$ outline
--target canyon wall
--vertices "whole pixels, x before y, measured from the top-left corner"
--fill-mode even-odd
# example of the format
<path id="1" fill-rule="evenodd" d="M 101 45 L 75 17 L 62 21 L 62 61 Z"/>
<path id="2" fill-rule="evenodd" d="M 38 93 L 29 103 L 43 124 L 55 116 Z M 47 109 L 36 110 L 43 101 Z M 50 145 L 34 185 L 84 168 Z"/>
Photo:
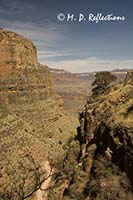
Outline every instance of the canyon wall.
<path id="1" fill-rule="evenodd" d="M 123 83 L 113 86 L 112 86 L 101 95 L 97 95 L 96 97 L 89 97 L 85 105 L 83 110 L 79 115 L 79 119 L 80 125 L 77 129 L 77 136 L 70 142 L 66 158 L 63 164 L 59 169 L 59 174 L 53 191 L 49 193 L 49 200 L 55 199 L 70 200 L 87 200 L 112 199 L 116 200 L 120 199 L 124 200 L 125 199 L 131 200 L 133 197 L 132 189 L 133 183 L 133 172 L 132 174 L 133 166 L 133 81 L 133 71 L 129 71 Z"/>
<path id="2" fill-rule="evenodd" d="M 62 98 L 53 91 L 52 83 L 49 68 L 40 64 L 37 58 L 36 48 L 31 41 L 13 32 L 1 29 L 0 30 L 0 153 L 0 200 L 10 199 L 15 200 L 24 199 L 35 195 L 35 191 L 41 186 L 41 182 L 46 179 L 47 174 L 45 167 L 45 162 L 47 162 L 51 165 L 56 163 L 59 159 L 64 159 L 66 152 L 65 146 L 71 135 L 74 135 L 75 129 L 72 123 L 72 119 L 65 113 Z"/>
<path id="3" fill-rule="evenodd" d="M 8 105 L 13 104 L 23 104 L 28 103 L 26 104 L 34 103 L 38 101 L 46 98 L 52 94 L 52 87 L 50 73 L 48 67 L 43 65 L 39 64 L 37 57 L 36 48 L 33 43 L 29 40 L 10 31 L 0 30 L 0 106 L 3 112 L 6 112 Z"/>

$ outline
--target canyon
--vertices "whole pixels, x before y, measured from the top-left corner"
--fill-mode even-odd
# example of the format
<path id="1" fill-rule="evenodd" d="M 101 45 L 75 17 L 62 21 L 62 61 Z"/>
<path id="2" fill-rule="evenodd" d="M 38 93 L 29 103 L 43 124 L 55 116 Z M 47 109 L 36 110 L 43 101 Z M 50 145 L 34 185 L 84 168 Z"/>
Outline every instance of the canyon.
<path id="1" fill-rule="evenodd" d="M 36 48 L 32 41 L 8 30 L 0 29 L 0 153 L 0 200 L 22 200 L 26 199 L 31 200 L 96 200 L 102 199 L 119 200 L 131 200 L 133 197 L 132 189 L 133 183 L 133 83 L 133 71 L 129 70 L 127 73 L 118 71 L 113 73 L 117 74 L 118 78 L 116 82 L 110 85 L 104 93 L 95 97 L 91 96 L 92 83 L 95 78 L 95 74 L 73 74 L 63 70 L 51 69 L 47 66 L 39 63 Z"/>

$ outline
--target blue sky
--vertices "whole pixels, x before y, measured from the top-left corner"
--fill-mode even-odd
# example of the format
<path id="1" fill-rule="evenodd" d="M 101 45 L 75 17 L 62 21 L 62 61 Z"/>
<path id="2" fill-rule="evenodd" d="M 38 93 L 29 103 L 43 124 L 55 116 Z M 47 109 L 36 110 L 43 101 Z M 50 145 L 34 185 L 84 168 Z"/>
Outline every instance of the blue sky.
<path id="1" fill-rule="evenodd" d="M 33 40 L 37 47 L 38 51 L 39 62 L 53 68 L 60 68 L 75 72 L 88 72 L 104 70 L 110 70 L 118 68 L 122 69 L 129 68 L 133 68 L 133 0 L 84 0 L 80 1 L 76 0 L 0 0 L 0 27 L 14 31 L 27 37 Z M 118 21 L 110 22 L 104 21 L 97 24 L 94 22 L 87 22 L 69 21 L 65 20 L 60 22 L 57 18 L 58 13 L 64 13 L 66 17 L 68 13 L 73 14 L 77 16 L 81 13 L 87 16 L 91 13 L 95 14 L 100 13 L 104 15 L 112 14 L 118 16 L 125 16 L 125 21 Z"/>

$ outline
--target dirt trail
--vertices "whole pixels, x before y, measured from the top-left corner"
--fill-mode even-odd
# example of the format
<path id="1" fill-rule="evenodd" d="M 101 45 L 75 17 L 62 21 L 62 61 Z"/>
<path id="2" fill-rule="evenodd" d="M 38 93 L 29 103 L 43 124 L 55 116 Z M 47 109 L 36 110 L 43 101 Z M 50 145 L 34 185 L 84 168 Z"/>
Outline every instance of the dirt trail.
<path id="1" fill-rule="evenodd" d="M 51 176 L 50 175 L 54 172 L 51 171 L 51 167 L 48 161 L 47 160 L 44 164 L 44 168 L 46 171 L 46 176 L 49 178 L 47 179 L 42 183 L 41 188 L 42 189 L 39 189 L 36 193 L 36 200 L 46 200 L 47 199 L 48 191 L 46 189 L 49 187 L 51 179 Z M 44 190 L 46 191 L 43 191 Z"/>

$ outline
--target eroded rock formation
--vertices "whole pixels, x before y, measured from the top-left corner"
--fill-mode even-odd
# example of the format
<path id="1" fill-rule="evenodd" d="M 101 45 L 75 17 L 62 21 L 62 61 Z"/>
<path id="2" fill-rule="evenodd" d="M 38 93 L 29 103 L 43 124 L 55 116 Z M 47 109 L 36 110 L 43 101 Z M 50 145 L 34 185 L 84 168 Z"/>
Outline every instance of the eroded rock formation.
<path id="1" fill-rule="evenodd" d="M 68 200 L 72 199 L 76 200 L 111 199 L 115 200 L 120 199 L 124 200 L 125 198 L 129 200 L 133 198 L 132 192 L 133 178 L 133 105 L 133 89 L 131 72 L 127 74 L 126 82 L 125 80 L 124 83 L 112 88 L 104 94 L 94 98 L 90 97 L 85 106 L 83 112 L 80 113 L 79 117 L 80 125 L 77 130 L 77 137 L 70 144 L 67 155 L 62 168 L 63 173 L 58 177 L 58 181 L 63 177 L 62 185 L 59 189 L 62 188 L 62 195 L 59 199 Z M 54 191 L 58 194 L 58 187 L 55 187 Z M 50 195 L 49 200 L 56 198 Z M 67 185 L 63 183 L 67 181 Z"/>

